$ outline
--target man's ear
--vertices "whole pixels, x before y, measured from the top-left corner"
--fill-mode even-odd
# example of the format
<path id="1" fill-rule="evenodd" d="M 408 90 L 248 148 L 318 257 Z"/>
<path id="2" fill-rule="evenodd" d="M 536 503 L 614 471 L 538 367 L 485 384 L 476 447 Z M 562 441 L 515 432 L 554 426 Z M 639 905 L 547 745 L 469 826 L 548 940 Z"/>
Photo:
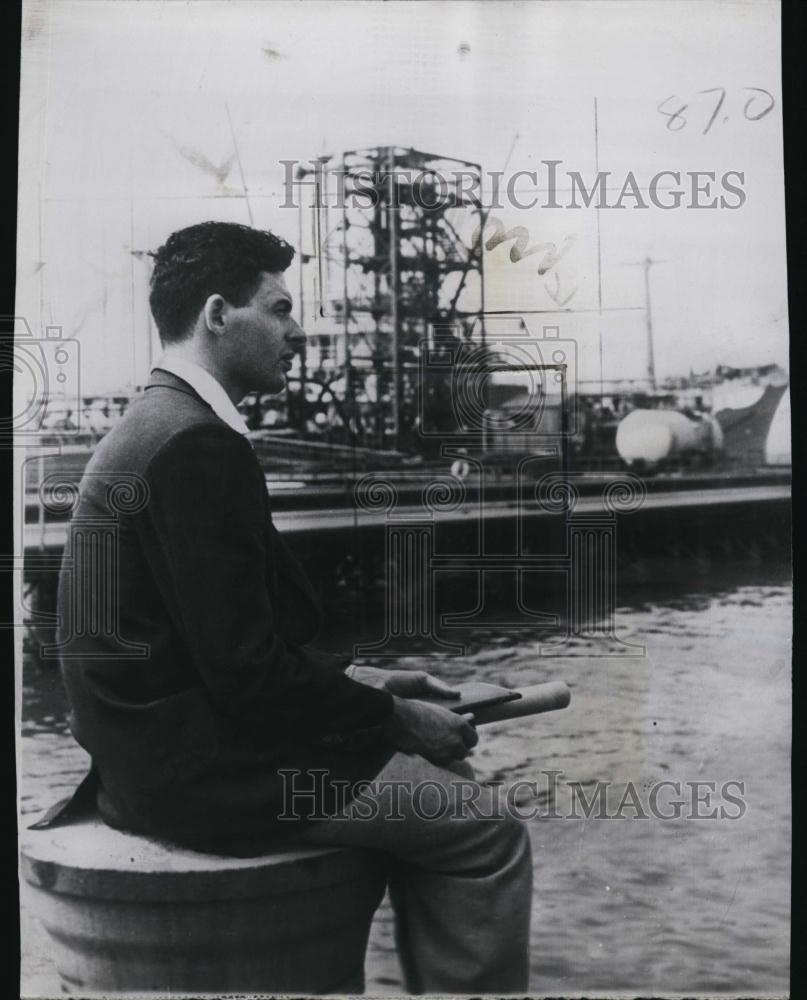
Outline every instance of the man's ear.
<path id="1" fill-rule="evenodd" d="M 226 302 L 222 296 L 218 294 L 212 294 L 206 301 L 203 308 L 203 313 L 207 329 L 215 335 L 220 336 L 224 334 L 225 330 L 225 322 Z"/>

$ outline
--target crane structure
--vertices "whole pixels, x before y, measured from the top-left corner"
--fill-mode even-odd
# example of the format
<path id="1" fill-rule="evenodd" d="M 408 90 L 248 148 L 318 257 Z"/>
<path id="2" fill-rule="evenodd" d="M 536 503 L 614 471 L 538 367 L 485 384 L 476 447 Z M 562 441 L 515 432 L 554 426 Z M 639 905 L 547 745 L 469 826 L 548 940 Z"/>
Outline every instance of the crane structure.
<path id="1" fill-rule="evenodd" d="M 300 233 L 311 231 L 312 253 L 302 255 L 301 271 L 312 270 L 309 280 L 302 276 L 300 288 L 313 288 L 316 329 L 329 331 L 318 339 L 329 346 L 316 360 L 310 347 L 301 372 L 302 390 L 326 377 L 331 385 L 331 407 L 339 408 L 346 443 L 369 448 L 408 452 L 422 452 L 425 443 L 418 434 L 423 405 L 447 411 L 428 415 L 431 423 L 451 425 L 450 389 L 444 369 L 423 376 L 424 351 L 436 343 L 484 343 L 484 300 L 482 234 L 485 219 L 481 203 L 481 168 L 479 164 L 395 146 L 349 151 L 338 157 L 321 157 L 310 169 L 298 169 L 298 178 L 313 197 L 300 200 Z"/>

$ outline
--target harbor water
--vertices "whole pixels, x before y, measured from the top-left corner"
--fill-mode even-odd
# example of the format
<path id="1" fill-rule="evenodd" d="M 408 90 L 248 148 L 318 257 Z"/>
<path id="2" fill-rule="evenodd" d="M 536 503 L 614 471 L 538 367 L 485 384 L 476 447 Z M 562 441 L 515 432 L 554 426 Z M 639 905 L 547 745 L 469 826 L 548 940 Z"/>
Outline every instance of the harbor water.
<path id="1" fill-rule="evenodd" d="M 655 591 L 644 585 L 622 593 L 616 618 L 620 639 L 645 646 L 645 656 L 603 656 L 595 644 L 581 639 L 563 658 L 540 655 L 535 629 L 478 624 L 466 641 L 466 656 L 446 658 L 409 657 L 400 665 L 428 669 L 450 681 L 483 680 L 515 687 L 562 679 L 572 690 L 572 703 L 566 711 L 484 727 L 472 760 L 479 779 L 519 787 L 513 799 L 526 817 L 533 844 L 534 880 L 531 963 L 531 995 L 698 994 L 786 995 L 788 988 L 790 865 L 790 659 L 791 591 L 788 573 L 758 565 L 699 575 L 684 568 L 685 583 Z M 21 807 L 24 822 L 72 789 L 87 763 L 67 732 L 58 674 L 29 659 L 24 666 Z M 22 996 L 55 997 L 61 993 L 42 932 L 24 908 L 22 916 Z M 402 989 L 392 941 L 392 916 L 386 902 L 377 915 L 368 952 L 367 994 L 395 994 Z M 607 807 L 584 814 L 579 793 L 592 802 L 600 783 L 607 783 Z"/>

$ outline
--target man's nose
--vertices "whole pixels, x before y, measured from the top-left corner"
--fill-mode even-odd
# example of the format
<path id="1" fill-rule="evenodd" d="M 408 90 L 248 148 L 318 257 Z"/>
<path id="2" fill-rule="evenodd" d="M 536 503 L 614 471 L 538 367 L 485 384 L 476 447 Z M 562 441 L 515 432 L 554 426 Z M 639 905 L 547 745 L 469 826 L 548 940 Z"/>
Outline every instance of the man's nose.
<path id="1" fill-rule="evenodd" d="M 292 320 L 292 325 L 286 336 L 287 342 L 296 350 L 300 350 L 305 344 L 307 340 L 307 336 L 305 332 L 295 320 Z"/>

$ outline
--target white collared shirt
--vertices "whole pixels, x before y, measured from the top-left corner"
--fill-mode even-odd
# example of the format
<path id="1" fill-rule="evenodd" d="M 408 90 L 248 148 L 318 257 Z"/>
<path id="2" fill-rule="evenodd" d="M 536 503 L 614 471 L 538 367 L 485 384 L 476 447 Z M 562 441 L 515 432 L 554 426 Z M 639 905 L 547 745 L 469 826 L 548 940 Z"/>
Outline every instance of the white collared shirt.
<path id="1" fill-rule="evenodd" d="M 248 426 L 218 380 L 198 364 L 169 350 L 164 353 L 155 366 L 177 376 L 189 384 L 196 392 L 212 409 L 216 415 L 238 433 L 245 435 L 249 432 Z"/>

